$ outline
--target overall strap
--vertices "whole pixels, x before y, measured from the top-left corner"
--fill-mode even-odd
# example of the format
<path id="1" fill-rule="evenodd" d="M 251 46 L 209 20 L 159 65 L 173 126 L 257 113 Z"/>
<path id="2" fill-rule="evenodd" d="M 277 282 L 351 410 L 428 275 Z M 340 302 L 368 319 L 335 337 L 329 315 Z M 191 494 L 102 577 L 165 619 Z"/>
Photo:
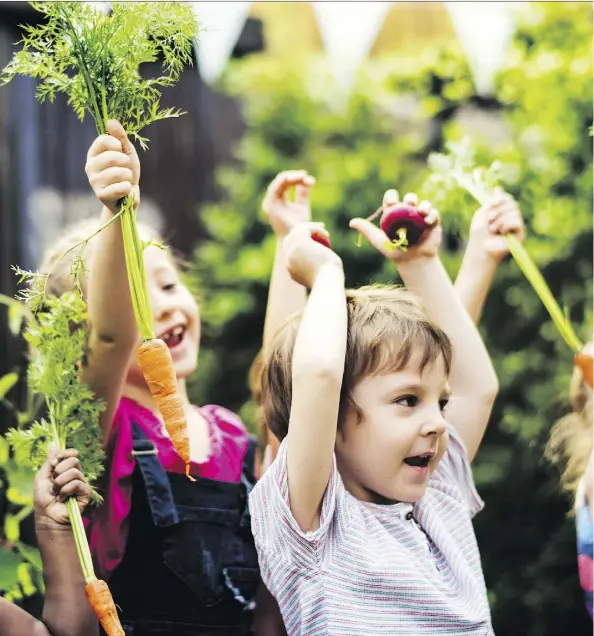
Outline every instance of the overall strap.
<path id="1" fill-rule="evenodd" d="M 154 524 L 160 527 L 167 527 L 179 523 L 179 516 L 175 504 L 169 480 L 166 472 L 157 455 L 157 449 L 139 425 L 133 422 L 132 427 L 133 448 L 132 454 L 140 470 L 144 484 L 150 509 Z"/>
<path id="2" fill-rule="evenodd" d="M 256 482 L 254 474 L 255 459 L 258 441 L 255 436 L 250 435 L 248 439 L 248 446 L 243 461 L 241 479 L 241 483 L 245 489 L 244 498 L 244 507 L 240 523 L 240 527 L 247 529 L 251 529 L 251 520 L 248 502 L 248 497 Z"/>

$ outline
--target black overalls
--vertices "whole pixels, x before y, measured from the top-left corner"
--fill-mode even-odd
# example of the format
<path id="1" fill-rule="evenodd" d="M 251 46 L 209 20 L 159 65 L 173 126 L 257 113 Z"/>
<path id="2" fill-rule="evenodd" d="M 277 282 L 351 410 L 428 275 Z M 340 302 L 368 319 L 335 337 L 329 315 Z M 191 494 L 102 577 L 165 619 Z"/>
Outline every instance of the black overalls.
<path id="1" fill-rule="evenodd" d="M 156 455 L 155 447 L 139 426 L 133 423 L 133 453 L 137 464 L 132 476 L 133 488 L 129 533 L 125 555 L 108 582 L 127 636 L 245 636 L 251 634 L 254 600 L 260 581 L 258 561 L 250 526 L 248 495 L 252 488 L 251 463 L 245 460 L 241 483 L 235 484 L 200 478 L 194 483 L 182 474 L 167 473 Z M 252 441 L 248 455 L 254 457 Z"/>

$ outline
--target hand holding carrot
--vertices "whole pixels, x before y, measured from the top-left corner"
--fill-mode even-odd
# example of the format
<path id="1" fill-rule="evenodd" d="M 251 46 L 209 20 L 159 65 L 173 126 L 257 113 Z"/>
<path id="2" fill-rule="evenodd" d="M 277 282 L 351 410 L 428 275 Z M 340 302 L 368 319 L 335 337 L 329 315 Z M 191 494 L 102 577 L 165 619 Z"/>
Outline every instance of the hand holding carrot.
<path id="1" fill-rule="evenodd" d="M 333 266 L 342 268 L 342 262 L 338 255 L 327 247 L 312 239 L 312 233 L 329 240 L 329 236 L 322 223 L 304 223 L 294 227 L 285 239 L 283 245 L 287 260 L 287 267 L 292 278 L 299 284 L 311 289 L 319 273 L 327 266 Z"/>
<path id="2" fill-rule="evenodd" d="M 311 187 L 315 184 L 315 178 L 307 174 L 306 170 L 292 170 L 279 173 L 271 183 L 268 188 L 262 204 L 262 209 L 275 233 L 280 238 L 284 238 L 296 224 L 307 222 L 311 219 L 310 198 Z M 295 200 L 291 201 L 289 197 L 289 191 L 295 187 Z"/>
<path id="3" fill-rule="evenodd" d="M 49 451 L 47 460 L 38 472 L 35 478 L 34 493 L 34 500 L 36 519 L 36 524 L 56 526 L 70 526 L 70 521 L 65 501 L 69 497 L 74 497 L 77 501 L 79 509 L 82 513 L 90 501 L 91 490 L 82 472 L 77 451 L 73 449 L 68 449 L 61 453 L 55 445 Z"/>
<path id="4" fill-rule="evenodd" d="M 118 212 L 118 201 L 132 193 L 138 206 L 139 195 L 140 162 L 135 148 L 128 138 L 122 126 L 118 121 L 110 120 L 107 127 L 109 134 L 98 136 L 89 149 L 85 169 L 90 184 L 100 202 L 114 214 Z"/>
<path id="5" fill-rule="evenodd" d="M 479 254 L 481 258 L 488 257 L 497 263 L 509 253 L 509 247 L 505 234 L 512 234 L 522 243 L 525 237 L 524 223 L 518 205 L 512 197 L 497 187 L 488 203 L 477 210 L 473 217 L 470 227 L 468 250 Z"/>
<path id="6" fill-rule="evenodd" d="M 367 239 L 377 250 L 387 258 L 398 263 L 410 261 L 420 257 L 435 257 L 438 253 L 442 237 L 442 230 L 439 220 L 439 214 L 429 201 L 422 201 L 419 205 L 417 195 L 413 193 L 406 194 L 401 205 L 398 192 L 394 189 L 386 191 L 384 196 L 382 206 L 378 212 L 383 212 L 379 227 L 371 223 L 371 218 L 367 219 L 357 218 L 351 220 L 349 226 L 357 231 Z M 402 246 L 398 247 L 399 242 Z"/>

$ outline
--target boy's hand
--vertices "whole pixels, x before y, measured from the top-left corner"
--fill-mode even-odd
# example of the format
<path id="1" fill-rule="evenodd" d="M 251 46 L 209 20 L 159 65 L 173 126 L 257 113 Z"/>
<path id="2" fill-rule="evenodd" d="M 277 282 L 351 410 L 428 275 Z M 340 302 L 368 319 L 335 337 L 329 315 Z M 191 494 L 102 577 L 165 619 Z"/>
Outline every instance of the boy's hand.
<path id="1" fill-rule="evenodd" d="M 419 205 L 417 194 L 409 193 L 404 196 L 403 202 L 416 208 L 425 219 L 426 229 L 419 242 L 412 247 L 408 247 L 406 251 L 392 246 L 390 240 L 381 228 L 364 219 L 358 218 L 350 220 L 349 226 L 362 234 L 379 252 L 392 261 L 400 263 L 413 260 L 420 257 L 432 257 L 437 256 L 442 237 L 442 229 L 440 224 L 438 211 L 434 209 L 429 201 L 422 201 Z M 387 208 L 400 202 L 397 190 L 388 190 L 384 195 L 382 207 Z"/>
<path id="2" fill-rule="evenodd" d="M 509 233 L 515 235 L 522 243 L 525 237 L 524 223 L 518 205 L 512 197 L 497 188 L 488 203 L 476 211 L 471 222 L 468 248 L 487 256 L 498 262 L 509 253 L 508 245 L 504 235 Z"/>
<path id="3" fill-rule="evenodd" d="M 315 182 L 315 178 L 308 175 L 305 170 L 295 170 L 293 171 L 285 171 L 278 174 L 268 187 L 262 206 L 264 212 L 277 237 L 284 238 L 296 224 L 309 222 L 311 217 L 310 202 L 310 191 Z M 289 189 L 294 185 L 296 189 L 295 202 L 288 200 Z"/>
<path id="4" fill-rule="evenodd" d="M 115 214 L 118 210 L 118 201 L 132 193 L 135 199 L 135 208 L 138 204 L 139 198 L 140 163 L 136 150 L 118 121 L 110 120 L 107 126 L 109 134 L 98 136 L 88 151 L 85 171 L 95 194 L 101 203 Z"/>
<path id="5" fill-rule="evenodd" d="M 34 492 L 34 501 L 36 518 L 38 523 L 54 526 L 58 525 L 65 526 L 70 523 L 65 501 L 69 496 L 76 497 L 81 513 L 89 503 L 91 495 L 91 490 L 82 472 L 77 451 L 69 448 L 60 454 L 58 448 L 53 445 L 48 454 L 48 458 L 35 477 Z"/>
<path id="6" fill-rule="evenodd" d="M 294 227 L 284 240 L 283 245 L 287 260 L 287 267 L 292 278 L 299 284 L 311 289 L 319 273 L 325 266 L 332 265 L 342 268 L 342 261 L 335 252 L 312 239 L 312 232 L 330 238 L 322 223 L 304 223 Z"/>

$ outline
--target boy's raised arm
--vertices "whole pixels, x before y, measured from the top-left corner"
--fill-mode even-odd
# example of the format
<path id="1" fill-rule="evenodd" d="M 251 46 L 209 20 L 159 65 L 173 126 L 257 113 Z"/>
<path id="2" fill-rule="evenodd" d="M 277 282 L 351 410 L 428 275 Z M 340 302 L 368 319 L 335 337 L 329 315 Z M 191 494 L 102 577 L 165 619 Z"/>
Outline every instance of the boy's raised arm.
<path id="1" fill-rule="evenodd" d="M 311 239 L 311 230 L 316 225 L 316 231 L 324 232 L 318 224 L 305 224 L 295 228 L 288 236 L 284 245 L 289 270 L 293 279 L 311 290 L 298 330 L 292 357 L 292 398 L 287 443 L 287 466 L 290 504 L 293 516 L 303 531 L 312 531 L 318 528 L 322 500 L 331 474 L 346 348 L 347 328 L 347 313 L 342 262 L 334 252 Z"/>
<path id="2" fill-rule="evenodd" d="M 446 419 L 457 429 L 465 444 L 470 461 L 474 457 L 484 434 L 498 389 L 498 380 L 483 342 L 472 320 L 458 297 L 438 255 L 441 236 L 438 213 L 425 200 L 417 208 L 424 217 L 428 228 L 420 243 L 404 252 L 387 248 L 388 239 L 381 229 L 362 219 L 354 219 L 350 226 L 361 232 L 384 255 L 395 262 L 406 287 L 422 299 L 429 313 L 447 334 L 452 342 L 453 356 L 450 378 L 451 398 L 446 410 Z M 384 196 L 384 207 L 398 202 L 397 191 L 391 190 Z M 416 205 L 417 197 L 412 194 L 405 197 L 405 203 Z"/>

